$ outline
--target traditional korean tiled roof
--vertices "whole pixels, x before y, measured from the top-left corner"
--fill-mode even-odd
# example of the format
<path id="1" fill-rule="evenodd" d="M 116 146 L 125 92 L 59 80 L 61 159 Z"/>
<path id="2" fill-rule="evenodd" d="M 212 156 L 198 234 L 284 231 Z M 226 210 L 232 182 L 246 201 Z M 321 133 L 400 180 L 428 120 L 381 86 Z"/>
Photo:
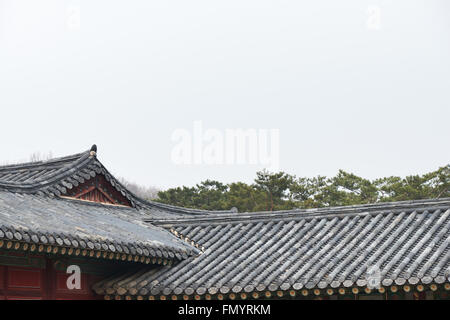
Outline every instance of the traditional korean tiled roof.
<path id="1" fill-rule="evenodd" d="M 152 262 L 167 263 L 197 255 L 199 251 L 196 247 L 182 241 L 162 228 L 143 222 L 143 220 L 153 217 L 166 218 L 184 216 L 206 215 L 220 213 L 225 211 L 214 212 L 176 207 L 145 200 L 138 197 L 124 187 L 97 159 L 95 145 L 90 150 L 70 156 L 44 161 L 4 166 L 0 167 L 0 247 L 57 253 L 71 254 L 148 263 Z M 95 203 L 65 198 L 72 189 L 94 178 L 99 175 L 103 177 L 124 197 L 129 200 L 131 207 Z"/>
<path id="2" fill-rule="evenodd" d="M 153 210 L 155 215 L 167 216 L 180 214 L 184 216 L 189 215 L 225 213 L 229 213 L 233 212 L 232 210 L 226 211 L 209 211 L 172 206 L 139 198 L 130 191 L 117 180 L 103 165 L 97 158 L 96 153 L 97 152 L 90 150 L 70 156 L 52 159 L 47 161 L 42 161 L 4 166 L 0 166 L 0 191 L 6 191 L 20 193 L 34 194 L 53 197 L 65 196 L 73 188 L 100 175 L 104 176 L 107 181 L 119 192 L 131 202 L 132 206 L 141 209 Z"/>
<path id="3" fill-rule="evenodd" d="M 29 244 L 25 247 L 31 249 L 31 245 L 35 245 L 35 251 L 48 251 L 55 253 L 66 252 L 70 249 L 78 251 L 78 255 L 106 255 L 105 258 L 136 261 L 149 263 L 152 259 L 181 260 L 199 253 L 198 249 L 178 239 L 164 229 L 144 223 L 143 219 L 150 213 L 123 206 L 119 206 L 99 204 L 83 201 L 52 198 L 40 195 L 15 193 L 2 191 L 0 195 L 0 239 L 2 246 L 6 246 L 9 241 L 13 247 L 15 243 Z"/>
<path id="4" fill-rule="evenodd" d="M 262 291 L 267 292 L 293 290 L 332 290 L 336 288 L 354 288 L 367 286 L 367 269 L 379 268 L 381 286 L 429 284 L 434 283 L 440 284 L 450 282 L 450 198 L 443 199 L 379 204 L 291 211 L 210 215 L 170 219 L 150 219 L 152 224 L 163 226 L 188 243 L 196 244 L 204 250 L 201 255 L 184 260 L 173 266 L 156 269 L 143 269 L 139 272 L 108 279 L 93 286 L 98 294 L 113 295 L 125 295 L 154 298 L 183 295 L 200 297 L 207 296 L 254 294 Z"/>

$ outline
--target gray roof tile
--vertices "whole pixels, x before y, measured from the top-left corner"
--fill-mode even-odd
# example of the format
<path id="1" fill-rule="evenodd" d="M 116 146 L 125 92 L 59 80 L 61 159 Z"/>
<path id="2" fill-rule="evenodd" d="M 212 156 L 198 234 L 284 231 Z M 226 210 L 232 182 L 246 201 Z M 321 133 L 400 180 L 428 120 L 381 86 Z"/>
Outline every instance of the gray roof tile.
<path id="1" fill-rule="evenodd" d="M 0 223 L 2 230 L 9 230 L 0 234 L 0 239 L 5 238 L 11 240 L 25 241 L 40 244 L 56 243 L 61 246 L 78 248 L 83 244 L 89 248 L 111 252 L 122 251 L 122 247 L 133 254 L 144 255 L 144 249 L 148 256 L 149 249 L 155 250 L 155 257 L 169 257 L 169 252 L 177 252 L 183 255 L 198 255 L 198 250 L 178 239 L 162 228 L 142 223 L 142 218 L 147 213 L 131 208 L 94 204 L 73 200 L 51 198 L 30 194 L 22 194 L 0 191 Z M 118 245 L 119 242 L 126 245 Z"/>
<path id="2" fill-rule="evenodd" d="M 161 225 L 183 236 L 188 235 L 207 250 L 201 254 L 170 267 L 155 271 L 144 287 L 147 294 L 206 294 L 250 292 L 256 290 L 277 290 L 349 287 L 367 285 L 367 270 L 376 265 L 381 271 L 383 285 L 414 283 L 449 282 L 450 234 L 450 199 L 418 201 L 310 210 L 298 210 L 283 212 L 230 215 L 213 215 L 184 218 L 152 220 L 153 224 Z M 100 282 L 96 287 L 98 293 L 104 293 L 109 286 Z M 152 280 L 157 282 L 159 291 L 153 290 Z"/>

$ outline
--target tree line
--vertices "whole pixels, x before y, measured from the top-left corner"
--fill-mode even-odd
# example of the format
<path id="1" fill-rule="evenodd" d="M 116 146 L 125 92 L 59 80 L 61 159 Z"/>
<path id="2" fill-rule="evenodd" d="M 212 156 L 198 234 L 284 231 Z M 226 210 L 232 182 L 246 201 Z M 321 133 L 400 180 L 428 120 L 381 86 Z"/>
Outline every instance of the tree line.
<path id="1" fill-rule="evenodd" d="M 185 207 L 208 210 L 228 210 L 235 207 L 241 212 L 288 210 L 298 208 L 315 208 L 331 206 L 340 206 L 395 201 L 450 197 L 450 164 L 435 171 L 421 175 L 413 175 L 402 178 L 395 176 L 387 177 L 371 180 L 363 178 L 351 173 L 341 170 L 333 177 L 318 176 L 313 178 L 299 177 L 283 172 L 269 172 L 265 170 L 257 172 L 253 184 L 238 182 L 226 184 L 213 180 L 206 180 L 193 187 L 178 187 L 158 192 L 155 200 L 162 203 Z"/>

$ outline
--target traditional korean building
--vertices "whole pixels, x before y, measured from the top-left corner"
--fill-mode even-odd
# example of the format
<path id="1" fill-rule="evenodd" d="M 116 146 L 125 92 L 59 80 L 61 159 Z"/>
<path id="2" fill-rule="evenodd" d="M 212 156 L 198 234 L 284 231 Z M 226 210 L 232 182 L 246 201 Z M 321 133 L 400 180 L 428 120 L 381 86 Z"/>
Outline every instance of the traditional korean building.
<path id="1" fill-rule="evenodd" d="M 239 213 L 235 210 L 214 212 L 175 207 L 141 199 L 125 188 L 97 159 L 97 150 L 94 145 L 89 151 L 47 161 L 0 167 L 0 299 L 137 299 L 141 300 L 262 299 L 449 299 L 450 288 L 450 198 L 278 212 Z M 80 269 L 81 279 L 77 285 L 72 286 L 73 266 Z"/>

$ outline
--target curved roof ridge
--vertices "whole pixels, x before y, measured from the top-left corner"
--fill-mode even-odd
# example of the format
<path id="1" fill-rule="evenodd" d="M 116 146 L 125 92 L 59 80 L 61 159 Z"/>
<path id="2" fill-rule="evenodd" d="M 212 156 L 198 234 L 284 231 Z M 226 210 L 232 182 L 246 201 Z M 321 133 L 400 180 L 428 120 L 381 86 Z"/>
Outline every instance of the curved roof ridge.
<path id="1" fill-rule="evenodd" d="M 432 199 L 414 200 L 391 202 L 387 202 L 357 205 L 328 207 L 307 209 L 298 209 L 268 212 L 248 212 L 235 214 L 198 215 L 194 217 L 151 219 L 145 219 L 145 221 L 157 225 L 181 225 L 211 223 L 249 222 L 274 220 L 284 220 L 301 218 L 330 217 L 360 214 L 372 214 L 370 213 L 380 214 L 384 212 L 389 212 L 407 210 L 412 210 L 424 208 L 438 208 L 450 205 L 450 198 L 440 198 L 438 199 Z"/>
<path id="2" fill-rule="evenodd" d="M 158 202 L 149 200 L 139 199 L 145 204 L 150 206 L 164 209 L 171 210 L 178 213 L 186 213 L 194 215 L 208 215 L 215 214 L 213 215 L 224 214 L 234 214 L 238 213 L 236 211 L 232 209 L 228 210 L 209 210 L 199 209 L 189 208 L 171 205 Z"/>

